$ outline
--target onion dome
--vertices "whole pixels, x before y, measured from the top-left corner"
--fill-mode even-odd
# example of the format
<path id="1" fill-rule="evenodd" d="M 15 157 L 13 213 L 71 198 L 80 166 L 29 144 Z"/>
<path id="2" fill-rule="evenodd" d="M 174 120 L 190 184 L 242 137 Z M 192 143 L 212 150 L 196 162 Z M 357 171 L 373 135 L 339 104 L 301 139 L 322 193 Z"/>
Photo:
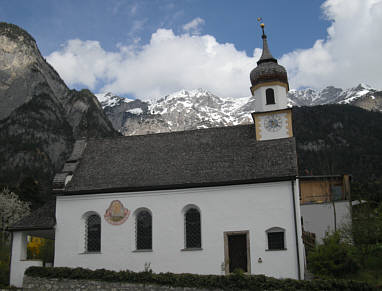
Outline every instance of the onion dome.
<path id="1" fill-rule="evenodd" d="M 279 82 L 285 84 L 288 91 L 289 89 L 288 78 L 286 69 L 282 66 L 278 64 L 277 60 L 273 57 L 269 49 L 267 41 L 267 37 L 264 32 L 264 25 L 265 24 L 261 23 L 261 27 L 263 32 L 262 36 L 263 44 L 263 49 L 262 54 L 260 58 L 257 62 L 257 67 L 252 70 L 250 74 L 250 79 L 252 86 L 251 88 L 252 94 L 258 85 L 264 83 L 275 82 Z"/>

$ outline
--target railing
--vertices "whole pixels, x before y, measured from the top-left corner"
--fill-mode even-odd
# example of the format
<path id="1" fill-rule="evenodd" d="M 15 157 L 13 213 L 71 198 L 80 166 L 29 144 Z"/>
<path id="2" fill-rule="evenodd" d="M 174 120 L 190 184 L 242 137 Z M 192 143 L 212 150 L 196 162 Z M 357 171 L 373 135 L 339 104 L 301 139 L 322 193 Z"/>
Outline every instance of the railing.
<path id="1" fill-rule="evenodd" d="M 303 242 L 305 246 L 305 250 L 306 254 L 315 248 L 316 242 L 316 237 L 315 233 L 307 232 L 308 231 L 303 231 L 302 234 Z"/>

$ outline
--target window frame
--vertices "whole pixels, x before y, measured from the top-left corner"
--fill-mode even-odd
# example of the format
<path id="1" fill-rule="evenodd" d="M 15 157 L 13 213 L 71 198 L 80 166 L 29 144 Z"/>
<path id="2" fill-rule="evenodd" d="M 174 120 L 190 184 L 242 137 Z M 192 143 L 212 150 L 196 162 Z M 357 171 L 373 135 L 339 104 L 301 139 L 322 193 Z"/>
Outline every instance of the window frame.
<path id="1" fill-rule="evenodd" d="M 265 231 L 266 235 L 266 251 L 282 251 L 287 250 L 286 243 L 286 232 L 284 228 L 278 227 L 273 227 L 271 228 L 270 228 Z M 283 248 L 270 248 L 270 244 L 269 235 L 271 233 L 283 233 Z"/>
<path id="2" fill-rule="evenodd" d="M 202 245 L 202 218 L 201 211 L 199 207 L 193 204 L 191 204 L 184 207 L 182 212 L 183 216 L 184 239 L 184 247 L 181 251 L 196 251 L 203 250 Z M 192 247 L 194 246 L 188 247 L 187 238 L 187 221 L 186 216 L 189 211 L 194 209 L 199 212 L 199 237 L 200 245 L 198 246 Z"/>
<path id="3" fill-rule="evenodd" d="M 149 252 L 153 251 L 153 216 L 151 210 L 147 208 L 140 208 L 136 210 L 134 214 L 135 218 L 135 248 L 134 252 Z M 145 212 L 148 213 L 150 215 L 151 221 L 150 220 L 151 226 L 151 247 L 150 249 L 146 248 L 138 248 L 138 216 Z"/>

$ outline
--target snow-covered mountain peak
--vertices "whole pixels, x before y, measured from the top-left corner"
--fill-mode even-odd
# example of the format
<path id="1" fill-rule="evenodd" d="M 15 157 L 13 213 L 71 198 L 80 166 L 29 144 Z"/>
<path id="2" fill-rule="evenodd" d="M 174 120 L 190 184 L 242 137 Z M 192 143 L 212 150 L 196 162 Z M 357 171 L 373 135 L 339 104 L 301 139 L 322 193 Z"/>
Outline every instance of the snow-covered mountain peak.
<path id="1" fill-rule="evenodd" d="M 378 91 L 365 83 L 361 83 L 355 87 L 347 89 L 343 89 L 332 86 L 328 86 L 320 90 L 317 90 L 309 88 L 301 90 L 296 90 L 294 89 L 289 91 L 288 96 L 292 104 L 299 106 L 309 106 L 316 105 L 331 104 L 335 103 L 344 104 L 353 103 L 360 99 L 371 97 L 371 95 Z"/>
<path id="2" fill-rule="evenodd" d="M 108 93 L 101 93 L 95 94 L 95 95 L 101 104 L 102 108 L 109 107 L 113 107 L 123 102 L 126 103 L 133 101 L 133 100 L 128 98 L 117 96 L 110 92 L 106 92 Z"/>
<path id="3" fill-rule="evenodd" d="M 371 90 L 369 89 L 373 89 L 372 86 L 371 86 L 368 84 L 364 83 L 360 83 L 356 88 L 361 88 Z"/>
<path id="4" fill-rule="evenodd" d="M 113 95 L 112 93 L 96 94 L 115 128 L 125 135 L 140 134 L 212 127 L 252 123 L 251 113 L 255 111 L 255 98 L 251 96 L 240 98 L 222 98 L 205 89 L 198 89 L 190 90 L 180 90 L 161 98 L 144 101 L 137 99 L 133 100 Z M 371 110 L 382 110 L 382 93 L 365 84 L 360 84 L 355 87 L 346 90 L 331 86 L 318 90 L 307 88 L 300 90 L 291 89 L 288 94 L 288 106 L 307 106 L 340 103 L 350 104 Z"/>
<path id="5" fill-rule="evenodd" d="M 372 89 L 369 85 L 363 84 L 361 83 L 356 87 L 344 90 L 342 95 L 342 100 L 337 103 L 344 104 L 348 104 L 353 102 L 356 100 L 376 91 L 377 90 Z"/>
<path id="6" fill-rule="evenodd" d="M 188 90 L 184 89 L 175 92 L 165 96 L 164 99 L 167 100 L 183 98 L 197 98 L 209 96 L 216 96 L 213 94 L 205 89 L 200 88 L 198 89 Z M 160 98 L 156 100 L 158 101 L 163 99 L 164 98 Z"/>

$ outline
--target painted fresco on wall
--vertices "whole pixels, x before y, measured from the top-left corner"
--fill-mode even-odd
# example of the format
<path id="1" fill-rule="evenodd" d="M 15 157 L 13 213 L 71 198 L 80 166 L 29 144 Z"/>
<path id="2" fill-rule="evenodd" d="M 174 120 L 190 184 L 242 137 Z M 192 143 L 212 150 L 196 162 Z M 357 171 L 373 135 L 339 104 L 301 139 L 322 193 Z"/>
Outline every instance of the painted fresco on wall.
<path id="1" fill-rule="evenodd" d="M 113 225 L 120 225 L 124 223 L 128 218 L 130 214 L 130 210 L 124 207 L 122 203 L 118 200 L 113 200 L 110 204 L 109 208 L 106 211 L 104 217 L 107 222 Z"/>

